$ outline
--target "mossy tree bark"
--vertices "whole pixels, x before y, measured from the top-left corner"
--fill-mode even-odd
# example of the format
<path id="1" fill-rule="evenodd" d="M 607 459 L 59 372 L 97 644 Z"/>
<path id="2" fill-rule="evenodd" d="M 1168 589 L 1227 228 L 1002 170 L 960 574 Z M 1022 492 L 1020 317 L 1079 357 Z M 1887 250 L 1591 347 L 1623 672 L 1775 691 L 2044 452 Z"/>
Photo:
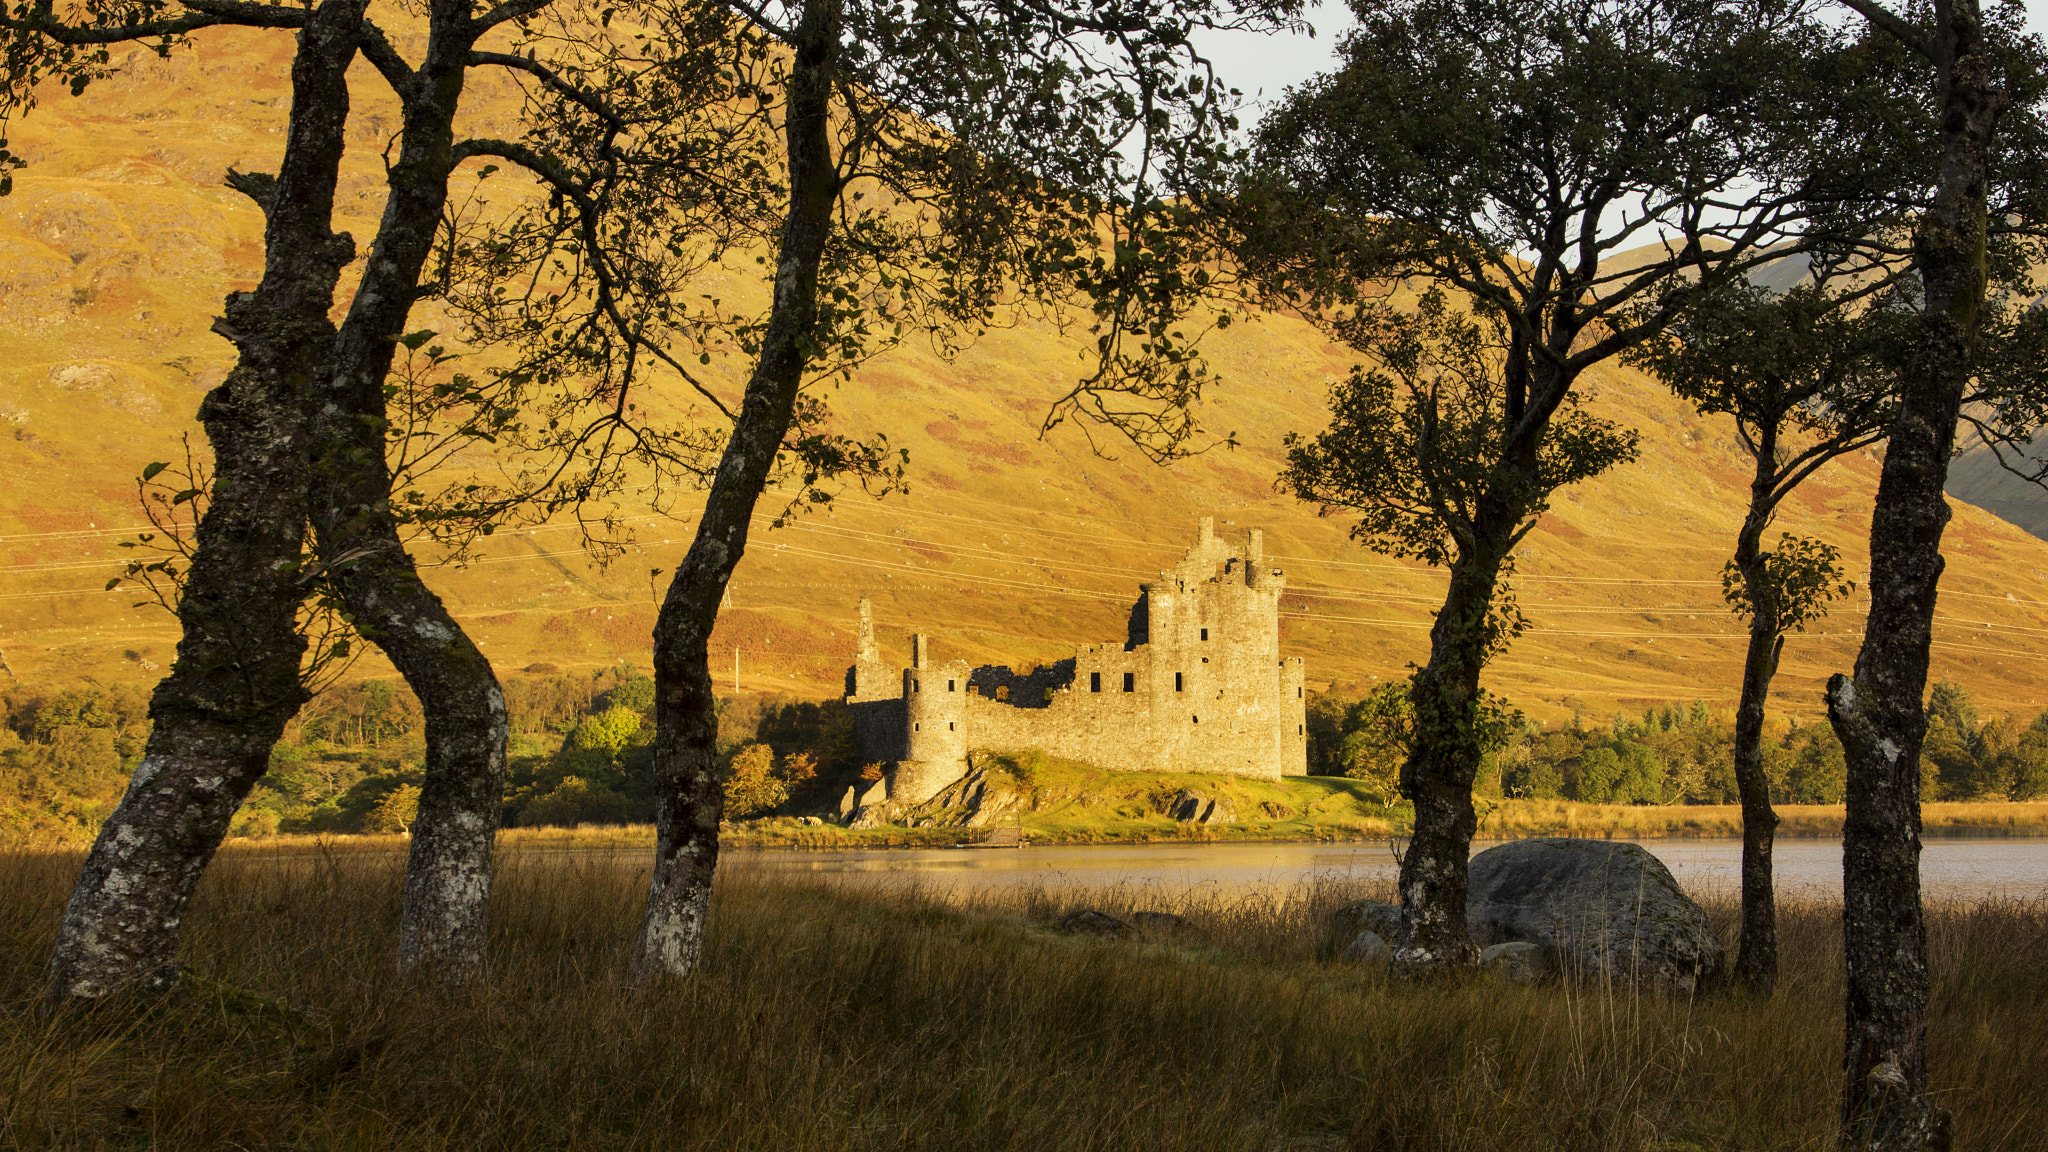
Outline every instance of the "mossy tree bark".
<path id="1" fill-rule="evenodd" d="M 502 793 L 508 724 L 502 691 L 488 660 L 420 577 L 391 506 L 392 474 L 386 455 L 387 412 L 384 386 L 442 221 L 449 178 L 457 162 L 453 126 L 475 40 L 488 26 L 472 18 L 469 0 L 433 0 L 426 49 L 418 66 L 409 68 L 387 52 L 376 60 L 403 104 L 402 144 L 387 179 L 389 194 L 369 263 L 338 334 L 331 364 L 311 396 L 313 461 L 311 513 L 320 553 L 357 629 L 389 657 L 420 701 L 426 721 L 426 753 L 419 811 L 412 830 L 401 921 L 400 958 L 405 967 L 428 966 L 447 978 L 467 978 L 482 966 L 494 836 Z"/>
<path id="2" fill-rule="evenodd" d="M 831 150 L 831 104 L 839 44 L 840 0 L 807 0 L 792 36 L 785 121 L 790 201 L 779 239 L 772 305 L 757 359 L 690 549 L 671 580 L 655 628 L 657 836 L 654 870 L 635 964 L 640 978 L 689 975 L 698 957 L 716 864 L 723 799 L 718 770 L 716 704 L 707 646 L 727 582 L 744 553 L 755 505 L 789 433 L 804 375 L 815 351 L 819 276 L 842 182 Z"/>
<path id="3" fill-rule="evenodd" d="M 1413 972 L 1449 969 L 1474 965 L 1479 957 L 1465 921 L 1469 856 L 1477 822 L 1471 793 L 1485 754 L 1480 712 L 1484 705 L 1479 680 L 1487 662 L 1512 633 L 1514 623 L 1502 610 L 1501 581 L 1513 554 L 1558 478 L 1543 476 L 1538 456 L 1577 374 L 1551 364 L 1532 371 L 1531 357 L 1509 352 L 1501 428 L 1494 458 L 1464 462 L 1464 468 L 1482 478 L 1471 516 L 1453 529 L 1449 588 L 1432 628 L 1430 658 L 1410 682 L 1416 724 L 1410 753 L 1401 770 L 1402 793 L 1416 805 L 1412 838 L 1402 858 L 1398 881 L 1405 933 L 1394 953 L 1396 963 Z M 1590 453 L 1580 467 L 1596 472 L 1635 453 L 1631 436 Z M 1555 349 L 1568 349 L 1577 336 L 1578 324 L 1563 318 L 1547 334 Z"/>
<path id="4" fill-rule="evenodd" d="M 1400 775 L 1402 795 L 1414 802 L 1415 816 L 1411 840 L 1401 859 L 1398 882 L 1406 936 L 1394 953 L 1398 962 L 1416 968 L 1460 967 L 1476 963 L 1479 954 L 1470 937 L 1465 916 L 1470 845 L 1477 828 L 1472 789 L 1484 755 L 1478 724 L 1481 695 L 1479 681 L 1490 648 L 1489 625 L 1504 548 L 1453 564 L 1449 592 L 1432 628 L 1430 660 L 1411 680 L 1410 695 L 1415 715 L 1415 736 Z"/>
<path id="5" fill-rule="evenodd" d="M 254 292 L 231 294 L 216 329 L 239 347 L 239 365 L 204 401 L 199 414 L 214 452 L 215 484 L 178 605 L 183 634 L 173 669 L 151 696 L 152 735 L 128 791 L 94 843 L 59 927 L 47 991 L 53 1001 L 102 997 L 128 990 L 164 991 L 177 983 L 178 927 L 194 888 L 243 798 L 267 769 L 271 747 L 307 697 L 299 676 L 305 641 L 294 624 L 305 593 L 299 574 L 306 515 L 305 395 L 333 349 L 334 329 L 328 318 L 340 269 L 354 257 L 351 239 L 329 229 L 349 103 L 345 74 L 355 55 L 363 0 L 326 0 L 305 19 L 292 69 L 292 106 L 283 161 L 275 181 L 240 176 L 234 183 L 259 201 L 266 215 L 265 275 Z"/>
<path id="6" fill-rule="evenodd" d="M 2008 99 L 1996 83 L 1977 0 L 1939 0 L 1931 37 L 1867 0 L 1849 0 L 1849 5 L 1929 58 L 1937 71 L 1941 167 L 1934 201 L 1915 227 L 1912 256 L 1924 290 L 1920 330 L 1902 373 L 1900 406 L 1882 467 L 1871 527 L 1870 610 L 1853 676 L 1832 676 L 1825 693 L 1830 720 L 1845 749 L 1848 780 L 1844 833 L 1845 1043 L 1840 1142 L 1845 1149 L 1897 1150 L 1946 1149 L 1952 1141 L 1950 1117 L 1929 1098 L 1926 1042 L 1929 975 L 1919 870 L 1921 820 L 1919 760 L 1926 729 L 1923 702 L 1938 584 L 1945 563 L 1939 547 L 1950 512 L 1943 492 L 1965 386 L 1975 369 L 1987 283 L 1987 206 L 1993 136 Z"/>

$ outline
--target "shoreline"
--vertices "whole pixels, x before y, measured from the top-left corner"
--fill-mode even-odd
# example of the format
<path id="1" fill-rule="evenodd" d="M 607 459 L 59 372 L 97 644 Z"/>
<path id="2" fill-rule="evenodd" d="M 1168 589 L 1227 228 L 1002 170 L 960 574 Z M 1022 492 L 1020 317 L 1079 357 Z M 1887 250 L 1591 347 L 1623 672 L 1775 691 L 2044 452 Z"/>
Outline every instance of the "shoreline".
<path id="1" fill-rule="evenodd" d="M 1412 814 L 1403 806 L 1366 819 L 1259 820 L 1223 825 L 1180 824 L 1163 818 L 1130 818 L 1085 822 L 1026 811 L 1001 820 L 1006 826 L 1020 826 L 1026 844 L 1069 846 L 1141 844 L 1386 842 L 1407 837 Z M 1740 839 L 1743 830 L 1736 806 L 1655 806 L 1597 805 L 1560 801 L 1494 801 L 1483 804 L 1475 844 L 1493 844 L 1545 836 L 1638 841 Z M 851 829 L 832 823 L 803 823 L 803 818 L 783 815 L 727 825 L 720 846 L 732 849 L 870 850 L 894 848 L 947 849 L 973 845 L 989 836 L 991 827 L 942 826 Z M 1923 805 L 1922 840 L 2020 840 L 2048 838 L 2048 802 L 1939 802 Z M 500 829 L 496 837 L 500 850 L 631 848 L 652 850 L 655 834 L 652 824 Z M 222 852 L 312 852 L 326 845 L 373 846 L 382 840 L 397 848 L 410 840 L 403 834 L 328 834 L 233 837 L 221 843 Z M 1839 840 L 1845 813 L 1842 805 L 1786 805 L 1779 808 L 1779 840 Z M 86 849 L 88 840 L 64 840 L 5 845 L 11 851 Z"/>

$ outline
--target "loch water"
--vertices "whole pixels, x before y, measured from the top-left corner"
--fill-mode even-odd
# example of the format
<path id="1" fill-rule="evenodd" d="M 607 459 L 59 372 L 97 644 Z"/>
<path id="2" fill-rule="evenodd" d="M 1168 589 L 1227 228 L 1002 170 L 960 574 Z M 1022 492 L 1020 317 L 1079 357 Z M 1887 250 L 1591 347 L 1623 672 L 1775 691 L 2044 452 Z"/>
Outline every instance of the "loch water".
<path id="1" fill-rule="evenodd" d="M 1279 897 L 1313 884 L 1392 881 L 1398 866 L 1387 842 L 1184 843 L 1119 845 L 1040 845 L 1019 849 L 913 849 L 835 850 L 731 849 L 722 854 L 724 864 L 749 870 L 886 884 L 900 883 L 945 890 L 1016 887 L 1073 888 L 1129 887 L 1168 898 L 1203 894 L 1236 895 L 1267 891 Z M 1922 855 L 1923 892 L 1929 899 L 2048 899 L 2048 838 L 1928 839 Z M 1636 841 L 1659 857 L 1694 896 L 1733 892 L 1738 888 L 1741 842 L 1733 839 L 1650 839 Z M 1842 849 L 1838 840 L 1787 839 L 1777 841 L 1774 857 L 1780 899 L 1830 900 L 1840 898 Z M 1475 853 L 1494 845 L 1484 841 L 1474 844 Z"/>

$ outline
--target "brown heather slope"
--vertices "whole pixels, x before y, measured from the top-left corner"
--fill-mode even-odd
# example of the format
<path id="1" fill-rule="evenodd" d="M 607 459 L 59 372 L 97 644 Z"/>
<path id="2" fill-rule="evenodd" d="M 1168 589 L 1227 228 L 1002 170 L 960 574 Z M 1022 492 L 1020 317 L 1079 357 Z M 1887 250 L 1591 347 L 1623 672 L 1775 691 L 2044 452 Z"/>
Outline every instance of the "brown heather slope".
<path id="1" fill-rule="evenodd" d="M 716 666 L 746 689 L 833 694 L 850 654 L 854 600 L 873 596 L 886 650 L 901 659 L 913 626 L 932 635 L 939 655 L 1005 663 L 1060 658 L 1073 643 L 1119 639 L 1137 584 L 1173 561 L 1204 514 L 1227 533 L 1258 527 L 1290 579 L 1283 647 L 1307 660 L 1311 682 L 1367 687 L 1422 659 L 1439 575 L 1368 554 L 1345 540 L 1344 526 L 1272 491 L 1283 434 L 1318 427 L 1326 384 L 1352 360 L 1298 321 L 1270 315 L 1212 336 L 1207 345 L 1220 378 L 1201 411 L 1212 430 L 1235 431 L 1243 446 L 1159 469 L 1130 454 L 1104 460 L 1074 428 L 1036 438 L 1040 417 L 1079 366 L 1085 340 L 1038 325 L 993 333 L 950 365 L 915 343 L 879 359 L 830 396 L 844 431 L 883 430 L 911 451 L 913 494 L 877 504 L 855 496 L 754 539 L 717 638 Z M 0 212 L 0 648 L 23 681 L 151 680 L 173 653 L 174 624 L 127 591 L 101 592 L 137 522 L 131 479 L 147 461 L 172 458 L 200 397 L 231 365 L 230 346 L 206 330 L 224 291 L 250 285 L 260 266 L 257 213 L 219 180 L 228 166 L 267 171 L 282 140 L 285 39 L 214 35 L 166 63 L 149 59 L 77 100 L 58 94 L 10 133 L 31 163 Z M 1644 460 L 1564 496 L 1529 541 L 1518 587 L 1534 629 L 1495 665 L 1491 684 L 1543 720 L 1688 699 L 1733 703 L 1742 638 L 1720 601 L 1719 572 L 1741 510 L 1747 466 L 1725 421 L 1703 419 L 1635 373 L 1614 367 L 1591 375 L 1595 409 L 1643 430 Z M 500 534 L 471 568 L 440 570 L 432 579 L 504 671 L 539 663 L 590 668 L 645 658 L 657 587 L 648 570 L 673 568 L 690 528 L 639 512 L 634 549 L 604 570 L 585 562 L 567 526 Z M 2048 544 L 1978 509 L 1957 504 L 1934 671 L 1965 683 L 1988 712 L 2036 712 L 2048 703 Z M 1860 456 L 1823 473 L 1790 503 L 1782 526 L 1833 540 L 1861 568 L 1876 462 Z M 1777 708 L 1813 719 L 1823 678 L 1852 661 L 1861 617 L 1851 606 L 1788 645 Z M 378 156 L 394 120 L 366 74 L 354 115 L 343 223 L 366 241 L 382 203 Z M 508 85 L 473 87 L 479 121 L 502 132 L 518 106 Z M 720 278 L 719 293 L 753 291 L 737 274 Z"/>

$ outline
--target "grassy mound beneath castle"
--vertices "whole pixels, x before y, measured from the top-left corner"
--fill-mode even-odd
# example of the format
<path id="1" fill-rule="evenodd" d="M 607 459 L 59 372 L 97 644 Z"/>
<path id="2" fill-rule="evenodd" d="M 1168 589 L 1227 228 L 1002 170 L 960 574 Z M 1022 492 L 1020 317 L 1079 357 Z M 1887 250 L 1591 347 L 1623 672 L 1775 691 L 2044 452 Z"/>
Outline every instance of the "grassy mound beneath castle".
<path id="1" fill-rule="evenodd" d="M 1402 833 L 1412 821 L 1412 807 L 1404 803 L 1388 806 L 1376 790 L 1363 782 L 1339 777 L 1290 777 L 1269 781 L 1194 773 L 1113 772 L 1080 762 L 1031 753 L 976 758 L 977 766 L 985 767 L 991 787 L 1007 789 L 1015 807 L 992 818 L 990 824 L 1018 823 L 1027 838 L 1060 842 L 1142 842 L 1161 839 L 1376 839 Z M 945 818 L 946 813 L 920 809 L 920 818 Z"/>
<path id="2" fill-rule="evenodd" d="M 858 847 L 951 845 L 986 838 L 991 827 L 1018 826 L 1027 841 L 1050 843 L 1142 843 L 1166 840 L 1365 840 L 1404 836 L 1412 830 L 1413 805 L 1388 802 L 1372 784 L 1347 778 L 1308 776 L 1267 781 L 1193 773 L 1114 772 L 1076 761 L 1032 753 L 997 755 L 978 753 L 972 758 L 983 788 L 948 790 L 932 801 L 891 815 L 888 825 L 855 829 L 803 823 L 788 817 L 736 823 L 725 833 L 724 842 L 740 846 Z M 1503 840 L 1550 835 L 1604 838 L 1734 838 L 1743 834 L 1738 806 L 1605 804 L 1478 797 L 1480 840 Z M 1926 836 L 2048 836 L 2048 802 L 1923 804 Z M 1844 817 L 1842 805 L 1778 805 L 1781 837 L 1839 837 Z M 1180 819 L 1191 805 L 1209 819 Z M 957 802 L 962 791 L 976 793 L 976 804 Z"/>

